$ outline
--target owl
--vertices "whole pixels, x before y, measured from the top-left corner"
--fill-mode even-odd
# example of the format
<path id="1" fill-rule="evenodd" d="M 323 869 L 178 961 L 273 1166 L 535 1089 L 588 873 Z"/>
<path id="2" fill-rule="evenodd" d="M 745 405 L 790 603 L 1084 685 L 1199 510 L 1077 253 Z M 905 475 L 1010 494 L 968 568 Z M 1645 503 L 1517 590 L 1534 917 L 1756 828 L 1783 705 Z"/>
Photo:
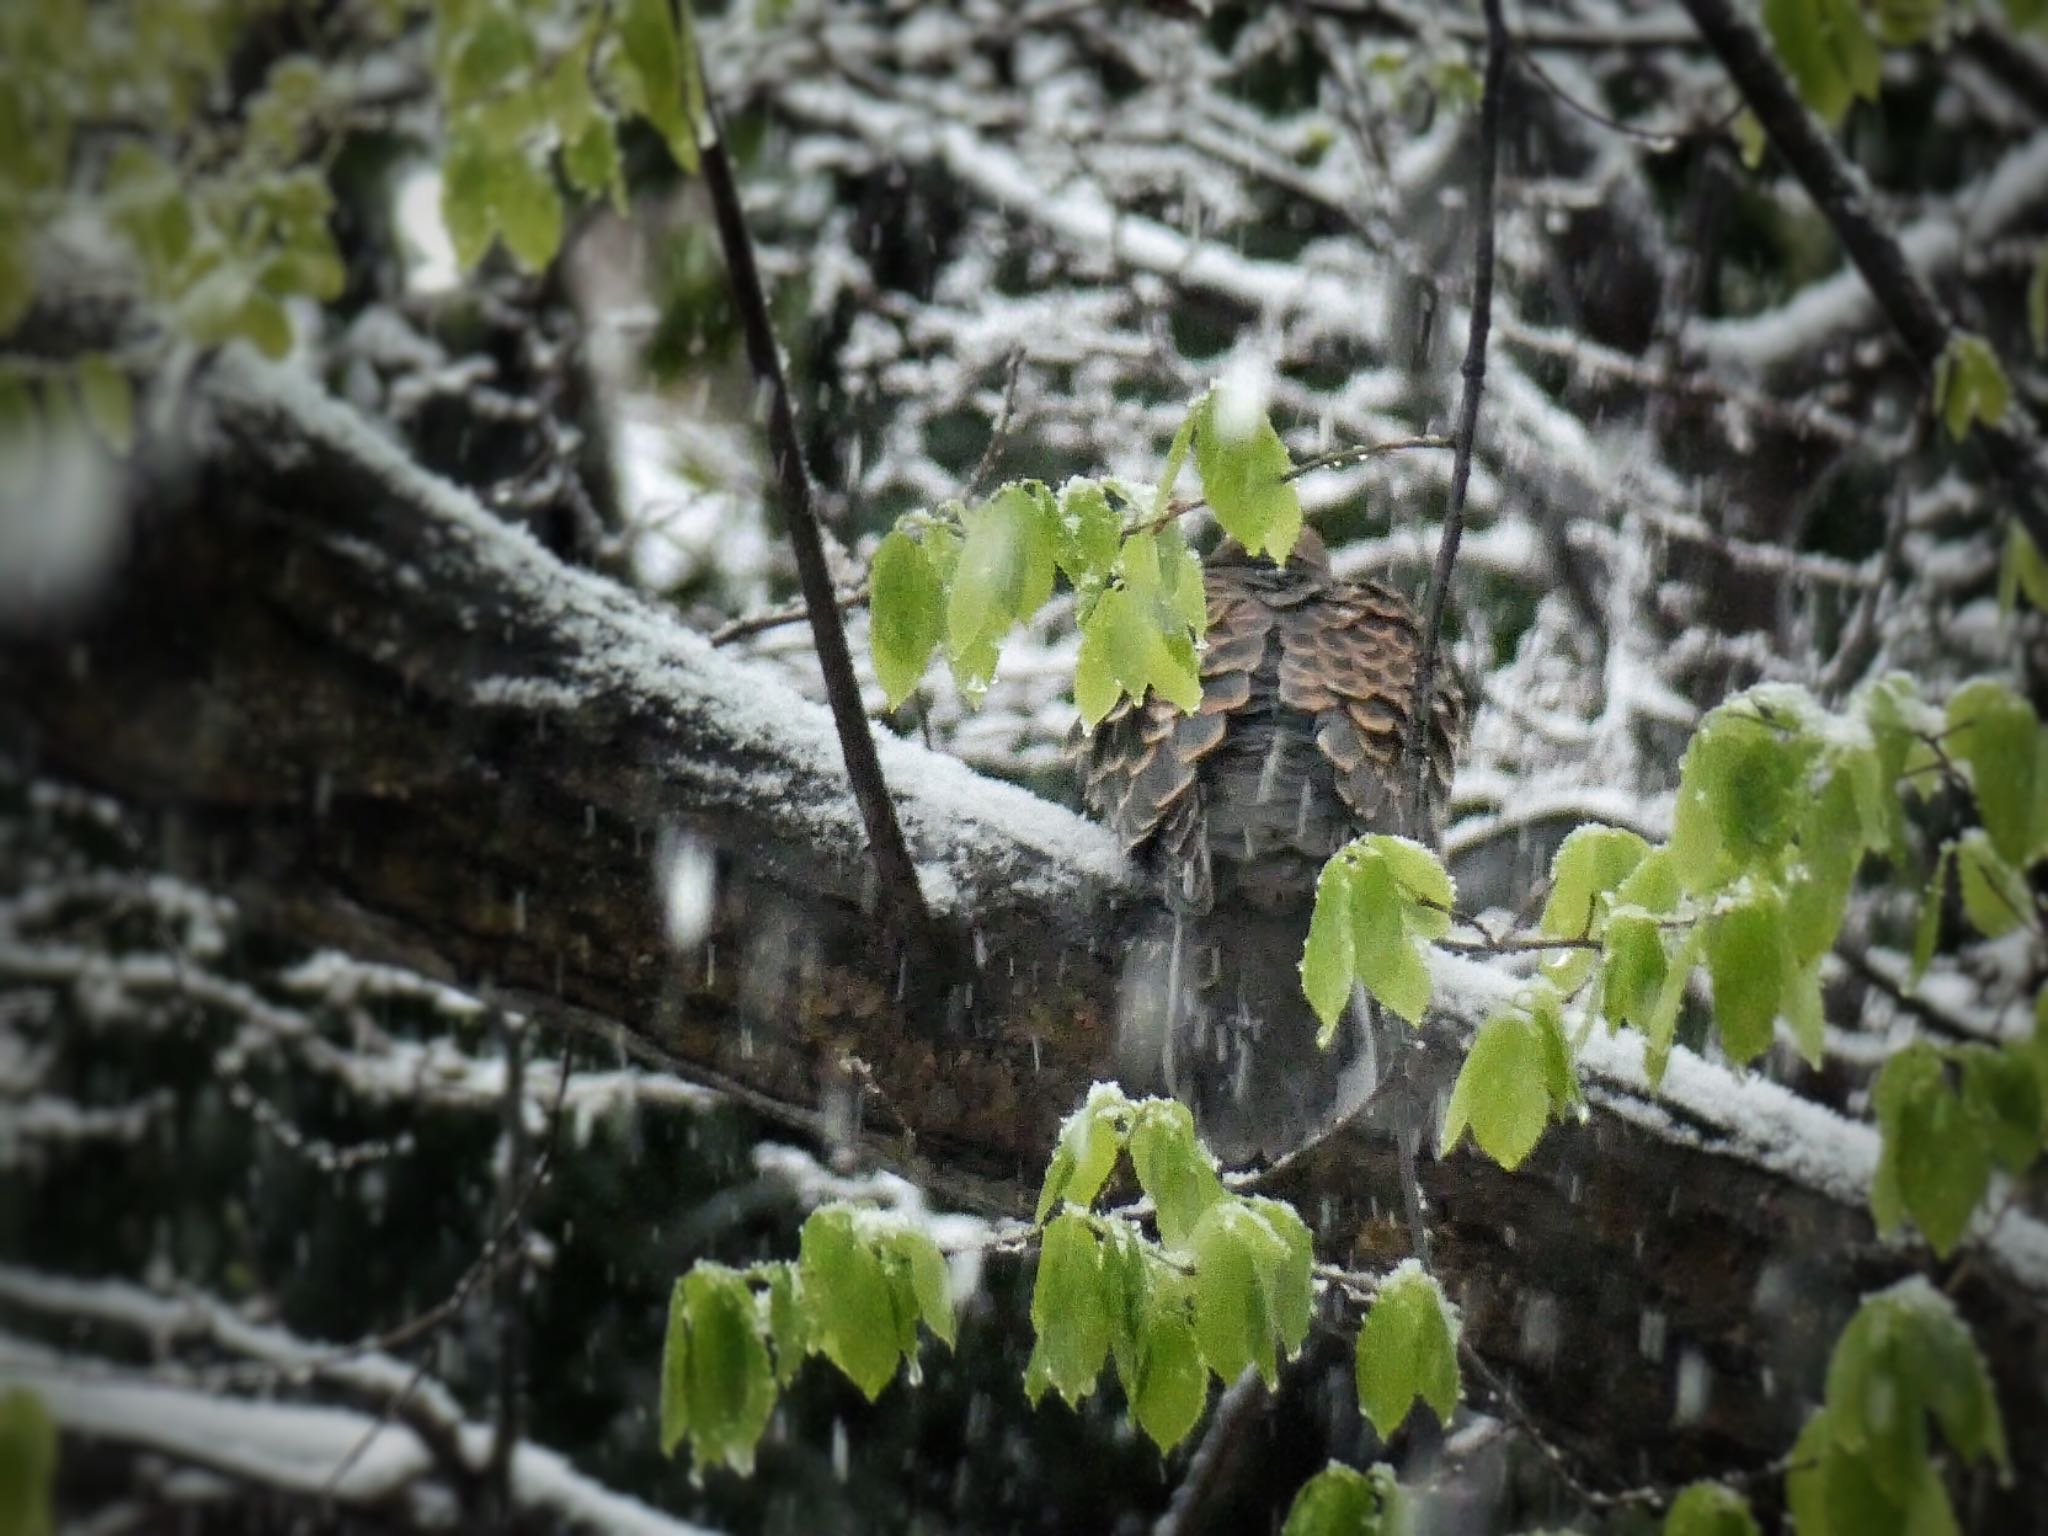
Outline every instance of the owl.
<path id="1" fill-rule="evenodd" d="M 1419 623 L 1406 600 L 1381 584 L 1336 578 L 1321 540 L 1306 530 L 1284 567 L 1228 541 L 1206 562 L 1207 640 L 1201 659 L 1202 704 L 1188 715 L 1155 694 L 1121 702 L 1079 746 L 1082 801 L 1158 885 L 1161 912 L 1140 921 L 1126 960 L 1119 1012 L 1119 1067 L 1127 1088 L 1162 1088 L 1191 1103 L 1213 1148 L 1234 1160 L 1274 1156 L 1304 1140 L 1377 1074 L 1379 1051 L 1371 1035 L 1351 1020 L 1334 1052 L 1323 1052 L 1296 973 L 1319 872 L 1330 855 L 1364 832 L 1397 833 L 1430 843 L 1438 840 L 1466 712 L 1463 684 L 1441 652 L 1423 739 L 1427 760 L 1420 813 L 1410 817 L 1406 745 L 1421 644 Z"/>

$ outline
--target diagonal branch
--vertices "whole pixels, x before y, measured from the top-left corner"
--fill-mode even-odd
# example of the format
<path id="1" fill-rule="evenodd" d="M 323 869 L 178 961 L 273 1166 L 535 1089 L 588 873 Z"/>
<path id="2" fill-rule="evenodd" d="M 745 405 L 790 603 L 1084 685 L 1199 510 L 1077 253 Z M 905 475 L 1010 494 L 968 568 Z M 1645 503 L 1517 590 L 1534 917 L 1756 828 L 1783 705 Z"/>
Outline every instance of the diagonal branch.
<path id="1" fill-rule="evenodd" d="M 1767 135 L 1831 227 L 1885 315 L 1930 384 L 1939 360 L 1957 333 L 1932 292 L 1912 266 L 1898 240 L 1874 219 L 1863 180 L 1799 100 L 1788 78 L 1770 56 L 1761 33 L 1727 0 L 1680 0 Z M 2048 550 L 2048 483 L 2038 446 L 2021 426 L 1978 426 L 1991 465 L 2012 495 L 2015 514 L 2037 546 Z"/>
<path id="2" fill-rule="evenodd" d="M 752 370 L 766 397 L 770 443 L 776 463 L 779 500 L 788 525 L 827 696 L 878 878 L 882 902 L 908 939 L 924 947 L 932 929 L 931 919 L 882 771 L 862 701 L 836 593 L 826 561 L 810 476 L 804 459 L 788 386 L 726 142 L 705 84 L 707 126 L 700 158 Z"/>
<path id="3" fill-rule="evenodd" d="M 1510 43 L 1499 0 L 1486 0 L 1487 44 L 1480 131 L 1473 290 L 1459 414 L 1453 437 L 1454 461 L 1449 502 L 1423 608 L 1415 690 L 1416 703 L 1409 716 L 1405 748 L 1410 777 L 1408 792 L 1408 825 L 1411 830 L 1422 828 L 1428 759 L 1425 745 L 1437 676 L 1441 630 L 1448 589 L 1460 545 L 1490 328 L 1494 270 L 1494 198 L 1501 125 L 1501 98 Z"/>

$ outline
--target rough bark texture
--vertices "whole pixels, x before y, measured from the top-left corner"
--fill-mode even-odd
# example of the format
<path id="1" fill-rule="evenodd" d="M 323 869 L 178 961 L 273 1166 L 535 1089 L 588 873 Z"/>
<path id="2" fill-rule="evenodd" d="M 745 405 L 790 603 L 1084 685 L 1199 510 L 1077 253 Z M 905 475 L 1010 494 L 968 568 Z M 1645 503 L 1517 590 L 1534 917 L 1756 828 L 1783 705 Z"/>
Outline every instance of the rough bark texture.
<path id="1" fill-rule="evenodd" d="M 1115 937 L 1130 893 L 1100 835 L 1051 806 L 893 748 L 885 754 L 914 855 L 955 884 L 940 921 L 971 922 L 981 965 L 973 985 L 923 995 L 865 908 L 859 826 L 818 709 L 736 720 L 718 713 L 734 665 L 634 596 L 568 569 L 426 477 L 379 462 L 367 429 L 276 374 L 228 361 L 204 387 L 212 425 L 196 475 L 147 485 L 130 555 L 99 608 L 62 639 L 0 639 L 9 751 L 151 811 L 168 865 L 232 892 L 260 927 L 445 977 L 546 1019 L 586 1027 L 824 1137 L 848 1134 L 955 1200 L 1024 1211 L 1060 1120 L 1114 1061 Z M 1786 1451 L 1855 1296 L 1905 1270 L 1912 1255 L 1878 1242 L 1860 1205 L 1716 1149 L 1710 1126 L 1680 1138 L 1613 1111 L 1624 1091 L 1604 1085 L 1585 1128 L 1556 1130 L 1515 1176 L 1468 1152 L 1424 1168 L 1439 1271 L 1465 1310 L 1467 1340 L 1506 1375 L 1543 1434 L 1592 1465 L 1664 1479 L 1766 1463 Z M 1264 1180 L 1319 1225 L 1328 1257 L 1375 1265 L 1403 1254 L 1391 1141 L 1364 1124 L 1339 1133 Z M 2023 1268 L 1980 1258 L 1953 1287 L 1993 1364 L 2015 1447 L 2041 1443 L 2048 1351 Z M 705 941 L 677 954 L 655 875 L 664 838 L 701 837 L 719 856 L 719 905 Z M 1985 1496 L 2021 1524 L 2048 1503 L 2043 1463 L 2020 1453 L 2017 1488 Z"/>

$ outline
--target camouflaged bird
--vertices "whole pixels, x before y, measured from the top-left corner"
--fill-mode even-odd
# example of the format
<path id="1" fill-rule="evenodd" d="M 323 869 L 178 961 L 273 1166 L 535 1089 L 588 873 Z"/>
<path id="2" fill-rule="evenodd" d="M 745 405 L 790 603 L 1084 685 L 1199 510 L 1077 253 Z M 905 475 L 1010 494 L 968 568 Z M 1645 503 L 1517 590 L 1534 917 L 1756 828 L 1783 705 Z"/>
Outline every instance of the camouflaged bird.
<path id="1" fill-rule="evenodd" d="M 1381 584 L 1336 578 L 1321 540 L 1305 531 L 1284 568 L 1227 541 L 1205 564 L 1208 633 L 1201 657 L 1202 703 L 1189 715 L 1156 695 L 1119 703 L 1085 740 L 1080 753 L 1084 804 L 1156 878 L 1171 919 L 1137 935 L 1126 965 L 1120 1017 L 1120 1069 L 1134 1090 L 1145 1079 L 1192 1103 L 1212 1145 L 1227 1157 L 1274 1156 L 1305 1139 L 1338 1108 L 1347 1073 L 1377 1077 L 1377 1051 L 1369 1033 L 1349 1027 L 1333 1053 L 1320 1052 L 1296 971 L 1320 868 L 1332 853 L 1363 832 L 1390 832 L 1437 841 L 1465 716 L 1464 690 L 1447 658 L 1441 656 L 1425 738 L 1428 761 L 1419 825 L 1409 825 L 1406 744 L 1420 650 L 1419 625 L 1407 601 Z"/>

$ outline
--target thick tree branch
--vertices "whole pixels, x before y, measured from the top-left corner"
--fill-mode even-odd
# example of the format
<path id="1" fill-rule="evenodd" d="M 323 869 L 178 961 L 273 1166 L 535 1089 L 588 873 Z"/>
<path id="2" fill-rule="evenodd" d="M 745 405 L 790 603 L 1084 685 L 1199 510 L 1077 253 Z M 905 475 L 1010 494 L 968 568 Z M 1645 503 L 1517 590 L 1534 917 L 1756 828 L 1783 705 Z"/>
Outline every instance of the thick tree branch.
<path id="1" fill-rule="evenodd" d="M 1797 97 L 1791 83 L 1769 54 L 1763 37 L 1729 0 L 1681 0 L 1710 47 L 1736 85 L 1767 136 L 1827 220 L 1909 354 L 1931 383 L 1938 362 L 1956 333 L 1930 288 L 1913 268 L 1899 242 L 1875 220 L 1862 179 Z M 2008 410 L 2009 426 L 1977 426 L 1991 465 L 2011 493 L 2014 512 L 2037 546 L 2048 550 L 2048 473 L 2037 444 Z"/>
<path id="2" fill-rule="evenodd" d="M 876 753 L 822 541 L 811 484 L 787 382 L 724 134 L 713 107 L 706 107 L 711 120 L 701 151 L 703 177 L 712 205 L 751 367 L 767 399 L 769 440 L 776 463 L 780 507 L 787 522 L 825 686 L 852 789 L 859 805 L 884 904 L 911 942 L 931 957 L 932 923 Z"/>

